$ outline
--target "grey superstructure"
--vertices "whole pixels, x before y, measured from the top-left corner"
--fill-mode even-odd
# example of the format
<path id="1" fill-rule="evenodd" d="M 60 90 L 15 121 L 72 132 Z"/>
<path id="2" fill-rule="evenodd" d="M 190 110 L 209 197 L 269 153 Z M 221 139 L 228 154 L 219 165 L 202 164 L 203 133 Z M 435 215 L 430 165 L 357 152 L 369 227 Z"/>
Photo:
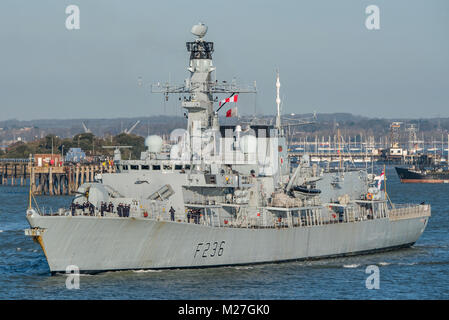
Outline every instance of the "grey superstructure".
<path id="1" fill-rule="evenodd" d="M 393 205 L 387 201 L 385 193 L 378 188 L 378 177 L 365 171 L 338 171 L 330 173 L 310 164 L 308 157 L 304 157 L 296 168 L 291 168 L 280 116 L 279 74 L 276 81 L 277 95 L 277 115 L 274 124 L 219 124 L 217 110 L 213 109 L 219 93 L 231 99 L 239 94 L 254 92 L 249 88 L 240 88 L 233 82 L 218 82 L 210 77 L 215 68 L 212 64 L 213 43 L 204 41 L 207 28 L 204 24 L 193 26 L 192 32 L 198 39 L 186 44 L 190 54 L 189 77 L 182 86 L 155 86 L 154 91 L 184 95 L 181 106 L 187 110 L 188 124 L 187 130 L 178 130 L 172 134 L 169 144 L 156 136 L 146 137 L 147 151 L 143 152 L 140 160 L 121 160 L 119 148 L 115 152 L 116 173 L 96 175 L 97 182 L 82 184 L 70 210 L 62 208 L 50 215 L 40 212 L 38 207 L 28 209 L 27 218 L 31 227 L 24 232 L 39 242 L 46 256 L 51 272 L 65 272 L 68 266 L 76 266 L 83 272 L 115 270 L 199 267 L 260 263 L 357 254 L 409 246 L 415 243 L 426 227 L 430 214 L 430 205 Z M 80 205 L 89 202 L 93 210 L 80 209 Z"/>

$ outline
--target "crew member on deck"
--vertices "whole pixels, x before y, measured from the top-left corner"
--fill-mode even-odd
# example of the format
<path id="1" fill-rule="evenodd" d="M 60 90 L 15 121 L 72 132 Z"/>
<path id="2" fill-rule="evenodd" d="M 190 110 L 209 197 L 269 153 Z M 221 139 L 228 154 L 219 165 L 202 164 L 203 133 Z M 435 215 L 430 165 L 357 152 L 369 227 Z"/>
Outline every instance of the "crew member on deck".
<path id="1" fill-rule="evenodd" d="M 199 224 L 199 217 L 200 213 L 199 210 L 195 210 L 194 213 L 194 220 L 195 224 Z"/>
<path id="2" fill-rule="evenodd" d="M 175 221 L 175 209 L 171 206 L 170 210 L 169 210 L 171 218 L 171 221 Z"/>
<path id="3" fill-rule="evenodd" d="M 113 206 L 112 202 L 110 202 L 108 208 L 108 212 L 113 213 L 114 209 L 114 204 Z"/>
<path id="4" fill-rule="evenodd" d="M 187 214 L 187 222 L 190 223 L 191 215 L 191 211 L 192 210 L 188 209 Z"/>
<path id="5" fill-rule="evenodd" d="M 89 203 L 89 212 L 90 216 L 94 216 L 95 214 L 94 215 L 95 210 L 95 206 L 91 203 Z"/>

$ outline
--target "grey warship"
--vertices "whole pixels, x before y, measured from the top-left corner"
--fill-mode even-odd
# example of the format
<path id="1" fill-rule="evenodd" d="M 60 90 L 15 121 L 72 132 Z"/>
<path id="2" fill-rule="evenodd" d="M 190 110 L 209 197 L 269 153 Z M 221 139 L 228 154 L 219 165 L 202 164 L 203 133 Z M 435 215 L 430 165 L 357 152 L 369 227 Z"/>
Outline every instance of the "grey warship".
<path id="1" fill-rule="evenodd" d="M 91 273 L 104 271 L 229 266 L 323 258 L 367 253 L 412 246 L 423 233 L 431 214 L 430 205 L 393 204 L 379 187 L 375 176 L 365 170 L 326 172 L 310 162 L 307 156 L 303 157 L 296 168 L 290 165 L 280 110 L 280 77 L 276 75 L 276 117 L 273 123 L 220 124 L 218 110 L 215 110 L 218 94 L 228 98 L 254 91 L 252 89 L 239 87 L 233 82 L 218 82 L 211 77 L 215 69 L 212 63 L 213 43 L 205 40 L 207 28 L 203 23 L 191 28 L 196 40 L 186 43 L 190 58 L 188 69 L 190 77 L 180 86 L 156 85 L 152 87 L 154 92 L 185 95 L 181 102 L 188 120 L 187 129 L 172 134 L 170 143 L 157 136 L 149 136 L 145 141 L 147 149 L 138 160 L 122 160 L 119 147 L 115 150 L 114 163 L 117 172 L 96 175 L 94 183 L 84 183 L 78 190 L 71 208 L 62 208 L 50 214 L 42 213 L 37 204 L 28 208 L 26 217 L 31 227 L 24 232 L 40 244 L 47 260 L 51 273 L 65 272 L 69 266 L 76 266 L 82 272 Z M 75 205 L 90 202 L 92 211 L 86 212 Z"/>

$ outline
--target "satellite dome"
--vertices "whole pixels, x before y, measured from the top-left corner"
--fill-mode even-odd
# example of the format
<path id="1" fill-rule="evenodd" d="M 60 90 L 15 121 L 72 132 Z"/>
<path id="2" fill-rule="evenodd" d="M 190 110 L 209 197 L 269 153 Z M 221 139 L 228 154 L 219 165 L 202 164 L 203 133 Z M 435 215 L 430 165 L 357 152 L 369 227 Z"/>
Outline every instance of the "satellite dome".
<path id="1" fill-rule="evenodd" d="M 199 23 L 195 25 L 194 25 L 191 30 L 191 33 L 200 38 L 204 37 L 206 35 L 208 27 L 204 24 L 203 23 Z"/>
<path id="2" fill-rule="evenodd" d="M 148 136 L 145 140 L 145 145 L 150 153 L 158 153 L 161 151 L 163 142 L 161 137 L 156 135 L 150 135 L 152 136 Z"/>

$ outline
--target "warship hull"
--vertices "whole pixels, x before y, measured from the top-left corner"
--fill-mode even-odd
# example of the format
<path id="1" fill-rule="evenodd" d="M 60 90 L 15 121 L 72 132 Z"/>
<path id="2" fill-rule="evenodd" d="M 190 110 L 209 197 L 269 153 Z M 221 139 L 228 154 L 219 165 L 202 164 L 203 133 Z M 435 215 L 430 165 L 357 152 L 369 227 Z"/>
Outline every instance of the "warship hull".
<path id="1" fill-rule="evenodd" d="M 180 132 L 173 131 L 166 144 L 160 136 L 148 136 L 145 140 L 146 151 L 141 152 L 140 160 L 122 160 L 119 146 L 114 147 L 114 161 L 116 173 L 96 174 L 94 183 L 85 183 L 80 186 L 68 210 L 63 208 L 48 214 L 32 207 L 31 194 L 27 215 L 31 228 L 24 231 L 41 245 L 52 273 L 65 272 L 76 267 L 81 272 L 91 273 L 104 271 L 228 266 L 278 262 L 352 255 L 409 246 L 416 242 L 424 230 L 430 215 L 430 205 L 388 205 L 387 197 L 381 191 L 374 175 L 363 170 L 328 172 L 311 164 L 309 155 L 303 157 L 293 172 L 289 161 L 287 140 L 281 118 L 280 79 L 276 74 L 276 101 L 277 111 L 274 123 L 253 119 L 242 127 L 238 123 L 220 125 L 218 112 L 225 103 L 237 102 L 238 94 L 256 93 L 256 88 L 237 86 L 234 82 L 218 81 L 211 75 L 216 69 L 211 62 L 215 43 L 203 40 L 207 28 L 203 23 L 192 27 L 192 33 L 199 38 L 185 43 L 190 56 L 189 67 L 190 77 L 180 86 L 162 85 L 152 86 L 152 92 L 163 93 L 167 100 L 169 94 L 185 94 L 180 106 L 187 111 L 187 130 Z M 216 94 L 226 95 L 215 110 Z"/>
<path id="2" fill-rule="evenodd" d="M 386 218 L 345 223 L 287 228 L 271 228 L 253 229 L 225 227 L 213 227 L 188 223 L 180 223 L 137 218 L 127 219 L 111 217 L 96 217 L 82 216 L 78 217 L 28 216 L 33 238 L 40 244 L 47 259 L 51 273 L 65 273 L 68 266 L 74 265 L 83 273 L 92 273 L 116 270 L 129 270 L 152 269 L 210 267 L 253 264 L 323 258 L 367 253 L 404 247 L 413 245 L 423 232 L 427 224 L 428 216 L 393 220 Z"/>

